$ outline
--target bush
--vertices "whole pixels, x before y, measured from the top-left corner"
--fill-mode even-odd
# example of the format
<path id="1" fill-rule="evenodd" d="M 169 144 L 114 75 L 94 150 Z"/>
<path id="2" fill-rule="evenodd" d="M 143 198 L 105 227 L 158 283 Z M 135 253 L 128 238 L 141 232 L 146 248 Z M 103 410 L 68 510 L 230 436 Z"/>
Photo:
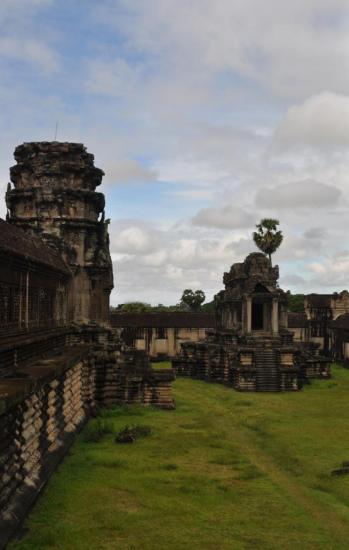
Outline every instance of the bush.
<path id="1" fill-rule="evenodd" d="M 169 464 L 165 464 L 161 465 L 161 468 L 164 470 L 170 471 L 174 471 L 178 469 L 178 465 L 173 463 L 167 463 Z"/>
<path id="2" fill-rule="evenodd" d="M 143 425 L 137 425 L 129 427 L 127 426 L 117 434 L 115 441 L 118 443 L 133 443 L 136 439 L 144 437 L 151 435 L 152 431 L 150 427 Z"/>
<path id="3" fill-rule="evenodd" d="M 143 425 L 137 425 L 133 427 L 132 430 L 135 435 L 136 439 L 139 438 L 146 437 L 152 434 L 152 430 L 149 426 Z"/>
<path id="4" fill-rule="evenodd" d="M 90 421 L 86 427 L 83 433 L 84 439 L 86 442 L 90 442 L 95 443 L 100 441 L 105 435 L 109 434 L 114 433 L 113 424 L 110 420 L 103 418 L 97 418 Z"/>

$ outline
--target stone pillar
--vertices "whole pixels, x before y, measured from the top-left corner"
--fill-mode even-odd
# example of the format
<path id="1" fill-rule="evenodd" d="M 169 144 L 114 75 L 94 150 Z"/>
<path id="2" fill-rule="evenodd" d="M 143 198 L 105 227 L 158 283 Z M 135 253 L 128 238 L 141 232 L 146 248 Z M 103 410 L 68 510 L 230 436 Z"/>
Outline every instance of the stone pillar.
<path id="1" fill-rule="evenodd" d="M 156 328 L 152 328 L 151 331 L 152 331 L 151 335 L 150 352 L 149 352 L 151 357 L 155 357 L 157 355 L 156 351 L 156 339 L 157 333 Z"/>
<path id="2" fill-rule="evenodd" d="M 167 329 L 168 345 L 168 355 L 173 357 L 174 356 L 176 355 L 175 342 L 175 328 L 170 327 Z"/>
<path id="3" fill-rule="evenodd" d="M 26 329 L 28 329 L 29 323 L 29 271 L 27 271 L 26 274 L 26 278 L 25 297 L 25 325 Z"/>
<path id="4" fill-rule="evenodd" d="M 272 332 L 275 334 L 279 333 L 278 332 L 278 327 L 279 323 L 278 316 L 278 302 L 277 298 L 273 298 L 272 303 Z"/>
<path id="5" fill-rule="evenodd" d="M 247 333 L 251 333 L 252 329 L 252 298 L 251 296 L 247 296 L 246 299 L 246 329 Z"/>

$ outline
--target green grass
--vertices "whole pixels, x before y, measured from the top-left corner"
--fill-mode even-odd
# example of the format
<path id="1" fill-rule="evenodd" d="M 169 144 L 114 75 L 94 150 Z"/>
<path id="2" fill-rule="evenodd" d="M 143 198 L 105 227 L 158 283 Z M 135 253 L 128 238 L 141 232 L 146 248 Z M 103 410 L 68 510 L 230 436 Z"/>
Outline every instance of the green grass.
<path id="1" fill-rule="evenodd" d="M 152 362 L 151 364 L 152 368 L 157 369 L 171 369 L 172 367 L 172 365 L 170 361 L 161 361 L 159 362 Z"/>
<path id="2" fill-rule="evenodd" d="M 113 433 L 105 433 L 99 442 L 90 442 L 81 434 L 68 457 L 50 481 L 27 523 L 27 534 L 22 540 L 9 546 L 13 550 L 75 549 L 122 550 L 140 549 L 149 550 L 217 550 L 260 549 L 271 550 L 318 549 L 347 550 L 349 546 L 349 476 L 332 477 L 329 473 L 349 457 L 349 371 L 336 366 L 332 380 L 315 382 L 299 393 L 277 394 L 242 394 L 218 385 L 178 378 L 174 385 L 177 409 L 169 412 L 136 406 L 102 410 L 102 418 L 113 425 Z M 127 446 L 114 443 L 115 436 L 125 425 L 145 425 L 151 427 L 151 435 Z"/>

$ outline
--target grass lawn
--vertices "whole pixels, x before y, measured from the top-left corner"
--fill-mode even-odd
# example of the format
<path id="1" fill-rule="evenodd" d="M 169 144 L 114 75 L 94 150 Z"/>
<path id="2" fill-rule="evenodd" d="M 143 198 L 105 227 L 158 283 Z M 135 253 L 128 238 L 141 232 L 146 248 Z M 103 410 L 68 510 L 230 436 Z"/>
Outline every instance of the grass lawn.
<path id="1" fill-rule="evenodd" d="M 116 432 L 127 425 L 143 425 L 152 427 L 152 434 L 128 445 L 115 444 L 113 434 L 106 434 L 99 443 L 86 442 L 86 431 L 80 434 L 70 454 L 53 477 L 26 524 L 26 536 L 9 547 L 13 550 L 73 549 L 85 550 L 132 549 L 153 550 L 318 549 L 348 550 L 349 546 L 349 476 L 333 477 L 329 474 L 345 460 L 349 460 L 349 371 L 336 366 L 330 381 L 316 381 L 299 393 L 275 394 L 243 394 L 219 385 L 179 378 L 174 385 L 177 409 L 170 412 L 139 407 L 117 408 L 103 411 L 103 416 Z"/>
<path id="2" fill-rule="evenodd" d="M 151 364 L 152 368 L 157 369 L 168 369 L 172 368 L 172 365 L 170 361 L 160 361 L 158 362 L 152 362 Z"/>

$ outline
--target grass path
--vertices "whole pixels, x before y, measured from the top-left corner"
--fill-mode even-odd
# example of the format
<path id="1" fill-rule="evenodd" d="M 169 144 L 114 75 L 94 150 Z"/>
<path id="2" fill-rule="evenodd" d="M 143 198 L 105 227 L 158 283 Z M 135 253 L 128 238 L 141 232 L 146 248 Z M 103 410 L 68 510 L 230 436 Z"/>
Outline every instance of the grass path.
<path id="1" fill-rule="evenodd" d="M 349 509 L 346 507 L 340 511 L 337 507 L 332 507 L 331 503 L 326 503 L 322 502 L 305 486 L 299 480 L 285 472 L 274 462 L 272 456 L 264 452 L 260 447 L 252 444 L 250 439 L 246 435 L 241 432 L 237 432 L 235 441 L 238 442 L 240 447 L 244 449 L 246 454 L 254 465 L 259 467 L 273 482 L 277 486 L 287 495 L 289 496 L 298 507 L 303 509 L 305 514 L 308 514 L 310 520 L 317 523 L 320 529 L 326 532 L 327 536 L 333 539 L 333 547 L 336 548 L 349 536 Z M 349 541 L 347 546 L 349 549 Z"/>
<path id="2" fill-rule="evenodd" d="M 86 442 L 86 434 L 93 429 L 95 421 L 80 435 L 69 456 L 53 477 L 27 523 L 25 538 L 11 545 L 11 550 L 95 550 L 183 550 L 295 550 L 347 550 L 349 546 L 349 477 L 333 477 L 329 473 L 349 457 L 349 371 L 336 367 L 333 380 L 316 382 L 299 393 L 281 394 L 241 394 L 222 386 L 178 378 L 175 384 L 176 411 L 164 411 L 135 407 L 104 410 L 103 419 L 115 432 L 127 425 L 137 424 L 150 426 L 153 434 L 130 445 L 116 445 L 112 433 L 97 443 Z"/>

